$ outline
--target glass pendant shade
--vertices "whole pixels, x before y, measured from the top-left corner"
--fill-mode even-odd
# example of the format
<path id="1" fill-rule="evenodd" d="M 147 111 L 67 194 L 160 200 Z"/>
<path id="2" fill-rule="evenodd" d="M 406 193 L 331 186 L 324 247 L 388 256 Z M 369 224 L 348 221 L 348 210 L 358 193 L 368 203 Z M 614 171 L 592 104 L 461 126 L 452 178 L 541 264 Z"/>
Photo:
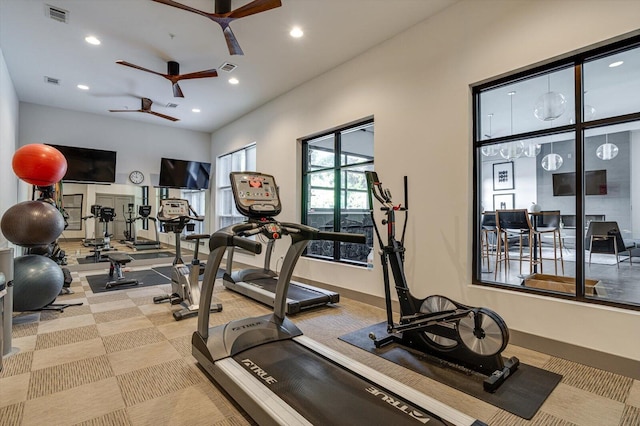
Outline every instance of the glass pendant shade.
<path id="1" fill-rule="evenodd" d="M 541 151 L 541 145 L 536 143 L 532 141 L 530 141 L 525 144 L 524 145 L 524 149 L 523 154 L 527 157 L 528 157 L 532 158 L 537 156 Z"/>
<path id="2" fill-rule="evenodd" d="M 607 135 L 605 143 L 601 145 L 597 148 L 596 153 L 597 157 L 602 160 L 610 160 L 616 157 L 618 154 L 619 149 L 616 145 L 608 142 L 608 135 Z"/>
<path id="3" fill-rule="evenodd" d="M 567 101 L 565 97 L 560 93 L 550 91 L 539 97 L 534 106 L 534 113 L 535 117 L 542 121 L 551 121 L 557 119 L 565 112 Z"/>
<path id="4" fill-rule="evenodd" d="M 484 146 L 481 148 L 481 152 L 484 156 L 489 157 L 495 156 L 499 151 L 499 149 L 497 145 L 486 145 L 488 146 Z"/>
<path id="5" fill-rule="evenodd" d="M 542 160 L 541 164 L 544 170 L 549 171 L 556 171 L 562 166 L 563 162 L 563 158 L 559 155 L 554 153 L 551 153 L 544 156 Z"/>
<path id="6" fill-rule="evenodd" d="M 523 155 L 524 151 L 524 146 L 523 142 L 509 142 L 504 144 L 500 148 L 500 154 L 504 159 L 509 160 L 514 160 L 519 158 Z"/>

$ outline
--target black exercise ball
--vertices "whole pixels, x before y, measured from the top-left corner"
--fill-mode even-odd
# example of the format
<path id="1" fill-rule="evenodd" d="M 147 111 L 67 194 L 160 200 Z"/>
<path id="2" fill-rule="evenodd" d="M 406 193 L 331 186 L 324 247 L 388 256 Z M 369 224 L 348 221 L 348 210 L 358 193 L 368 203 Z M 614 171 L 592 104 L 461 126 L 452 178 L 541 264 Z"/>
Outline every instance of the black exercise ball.
<path id="1" fill-rule="evenodd" d="M 38 255 L 25 255 L 14 259 L 13 304 L 13 312 L 19 312 L 37 310 L 53 302 L 59 294 L 64 284 L 64 275 L 62 269 L 52 260 L 44 256 Z"/>
<path id="2" fill-rule="evenodd" d="M 47 245 L 55 241 L 64 230 L 64 219 L 59 210 L 49 203 L 42 201 L 26 201 L 17 204 L 9 208 L 3 215 L 0 223 L 0 227 L 5 237 L 12 243 L 20 246 L 29 247 Z"/>

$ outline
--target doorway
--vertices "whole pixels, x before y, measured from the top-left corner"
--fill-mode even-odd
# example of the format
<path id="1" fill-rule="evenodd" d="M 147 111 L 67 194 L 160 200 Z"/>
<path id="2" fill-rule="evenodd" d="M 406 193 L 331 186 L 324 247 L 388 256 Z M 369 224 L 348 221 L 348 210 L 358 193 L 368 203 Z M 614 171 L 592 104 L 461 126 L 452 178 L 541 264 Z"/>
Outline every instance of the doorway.
<path id="1" fill-rule="evenodd" d="M 96 193 L 96 204 L 106 207 L 113 207 L 115 211 L 114 221 L 109 226 L 109 232 L 113 234 L 112 241 L 119 241 L 125 239 L 126 221 L 126 213 L 129 204 L 134 204 L 136 198 L 132 195 L 126 195 L 112 194 Z"/>

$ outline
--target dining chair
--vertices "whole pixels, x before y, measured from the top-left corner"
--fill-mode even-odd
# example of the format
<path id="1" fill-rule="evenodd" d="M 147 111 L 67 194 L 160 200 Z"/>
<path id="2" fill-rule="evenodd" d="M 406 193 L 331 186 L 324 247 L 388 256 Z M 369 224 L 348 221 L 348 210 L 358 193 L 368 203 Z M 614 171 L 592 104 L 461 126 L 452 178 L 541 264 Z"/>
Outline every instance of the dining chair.
<path id="1" fill-rule="evenodd" d="M 585 240 L 585 245 L 589 250 L 589 266 L 591 263 L 592 253 L 614 254 L 616 257 L 616 263 L 619 269 L 619 254 L 623 252 L 629 252 L 630 265 L 632 262 L 631 249 L 636 248 L 635 244 L 625 244 L 616 221 L 590 221 L 588 227 Z"/>

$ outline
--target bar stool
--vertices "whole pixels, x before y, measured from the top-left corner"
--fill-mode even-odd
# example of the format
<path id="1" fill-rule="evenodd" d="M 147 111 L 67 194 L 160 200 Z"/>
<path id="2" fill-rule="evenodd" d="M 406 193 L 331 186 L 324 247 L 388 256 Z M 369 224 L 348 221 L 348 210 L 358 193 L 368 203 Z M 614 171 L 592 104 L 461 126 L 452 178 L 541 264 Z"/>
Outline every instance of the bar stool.
<path id="1" fill-rule="evenodd" d="M 555 275 L 558 275 L 558 254 L 561 265 L 562 274 L 564 275 L 564 263 L 562 249 L 562 238 L 560 225 L 561 219 L 560 211 L 557 210 L 553 211 L 542 211 L 533 214 L 534 220 L 534 228 L 533 230 L 534 236 L 537 241 L 540 263 L 540 272 L 543 272 L 542 260 L 553 260 L 555 268 Z M 547 236 L 551 235 L 553 242 L 553 257 L 544 258 L 542 250 L 542 237 L 546 235 Z"/>
<path id="2" fill-rule="evenodd" d="M 500 264 L 505 263 L 505 275 L 508 271 L 510 258 L 509 249 L 509 238 L 518 238 L 519 252 L 519 271 L 522 275 L 522 261 L 526 259 L 529 263 L 529 273 L 533 272 L 533 266 L 541 263 L 540 259 L 534 259 L 533 237 L 534 235 L 528 211 L 525 209 L 513 209 L 511 210 L 496 210 L 497 238 L 495 272 L 495 277 L 497 280 L 497 274 Z M 525 242 L 525 237 L 528 248 L 528 252 L 524 252 L 523 249 Z"/>
<path id="3" fill-rule="evenodd" d="M 490 273 L 490 256 L 495 251 L 496 247 L 497 234 L 496 217 L 494 211 L 487 211 L 482 214 L 481 225 L 481 248 L 482 264 L 486 258 L 487 269 Z"/>

